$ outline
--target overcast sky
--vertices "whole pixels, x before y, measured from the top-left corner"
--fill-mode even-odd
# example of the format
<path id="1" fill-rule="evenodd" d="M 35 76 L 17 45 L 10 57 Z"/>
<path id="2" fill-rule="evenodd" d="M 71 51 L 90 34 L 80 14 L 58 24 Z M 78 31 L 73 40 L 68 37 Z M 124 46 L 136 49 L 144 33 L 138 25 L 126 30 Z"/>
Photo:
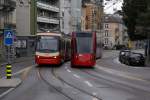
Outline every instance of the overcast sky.
<path id="1" fill-rule="evenodd" d="M 108 3 L 107 4 L 106 6 L 105 4 L 104 11 L 104 12 L 108 14 L 109 12 L 109 14 L 113 14 L 115 11 L 114 12 L 115 8 L 117 10 L 121 10 L 122 2 L 122 0 L 118 0 L 119 1 L 117 2 L 118 1 L 116 0 L 109 0 L 109 3 L 107 0 L 107 2 L 104 0 L 104 4 Z M 118 3 L 115 3 L 115 5 L 112 4 L 115 2 L 116 2 Z M 112 1 L 113 1 L 113 2 L 112 3 Z"/>

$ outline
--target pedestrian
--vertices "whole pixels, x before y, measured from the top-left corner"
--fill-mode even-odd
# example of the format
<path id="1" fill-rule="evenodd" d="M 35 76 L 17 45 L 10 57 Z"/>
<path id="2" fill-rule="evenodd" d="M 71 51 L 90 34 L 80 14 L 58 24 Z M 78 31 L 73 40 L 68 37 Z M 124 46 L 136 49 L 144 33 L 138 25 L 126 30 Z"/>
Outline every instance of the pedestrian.
<path id="1" fill-rule="evenodd" d="M 20 57 L 20 53 L 18 49 L 16 49 L 16 57 L 19 58 Z"/>

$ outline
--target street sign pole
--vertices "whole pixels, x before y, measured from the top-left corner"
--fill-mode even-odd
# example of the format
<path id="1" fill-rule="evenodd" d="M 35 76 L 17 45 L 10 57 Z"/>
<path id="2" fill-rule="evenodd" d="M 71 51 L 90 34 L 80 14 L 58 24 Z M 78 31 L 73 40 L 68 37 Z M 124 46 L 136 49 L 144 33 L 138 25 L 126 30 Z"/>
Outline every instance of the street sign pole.
<path id="1" fill-rule="evenodd" d="M 4 29 L 4 45 L 6 46 L 7 54 L 7 60 L 6 71 L 6 75 L 7 79 L 11 79 L 11 75 L 12 77 L 11 72 L 12 72 L 11 67 L 12 69 L 11 62 L 11 58 L 10 60 L 11 54 L 11 46 L 13 45 L 14 39 L 14 35 L 12 30 L 10 30 L 6 29 L 5 31 Z"/>

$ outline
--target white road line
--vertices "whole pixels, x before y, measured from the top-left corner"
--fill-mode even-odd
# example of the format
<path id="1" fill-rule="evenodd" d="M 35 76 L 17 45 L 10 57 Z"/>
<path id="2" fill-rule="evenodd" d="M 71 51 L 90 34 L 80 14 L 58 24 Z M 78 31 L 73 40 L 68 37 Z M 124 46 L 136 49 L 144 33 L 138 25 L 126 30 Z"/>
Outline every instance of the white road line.
<path id="1" fill-rule="evenodd" d="M 65 69 L 67 69 L 67 66 L 65 66 Z"/>
<path id="2" fill-rule="evenodd" d="M 93 98 L 92 100 L 99 100 L 97 98 Z"/>
<path id="3" fill-rule="evenodd" d="M 0 98 L 1 98 L 9 93 L 15 89 L 16 88 L 11 88 L 9 89 L 5 92 L 1 94 L 0 93 Z"/>
<path id="4" fill-rule="evenodd" d="M 73 76 L 80 79 L 81 77 L 79 75 L 75 74 L 73 74 Z"/>
<path id="5" fill-rule="evenodd" d="M 89 87 L 93 87 L 93 85 L 88 81 L 84 81 Z"/>
<path id="6" fill-rule="evenodd" d="M 98 94 L 95 92 L 91 93 L 96 96 Z"/>
<path id="7" fill-rule="evenodd" d="M 67 69 L 68 72 L 71 72 L 71 70 Z"/>

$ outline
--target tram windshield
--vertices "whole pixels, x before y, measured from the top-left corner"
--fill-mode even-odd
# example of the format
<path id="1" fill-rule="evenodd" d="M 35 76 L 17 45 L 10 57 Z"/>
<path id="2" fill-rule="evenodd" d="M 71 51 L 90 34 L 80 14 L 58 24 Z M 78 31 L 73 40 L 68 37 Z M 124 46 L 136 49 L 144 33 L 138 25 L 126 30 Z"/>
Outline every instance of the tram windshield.
<path id="1" fill-rule="evenodd" d="M 42 36 L 38 38 L 37 45 L 37 51 L 42 52 L 50 53 L 57 52 L 58 52 L 59 49 L 58 42 L 59 44 L 58 40 L 59 42 L 58 38 L 54 37 L 46 36 Z"/>
<path id="2" fill-rule="evenodd" d="M 92 37 L 92 33 L 78 33 L 76 34 L 77 48 L 77 53 L 92 53 L 93 51 L 93 44 Z"/>

